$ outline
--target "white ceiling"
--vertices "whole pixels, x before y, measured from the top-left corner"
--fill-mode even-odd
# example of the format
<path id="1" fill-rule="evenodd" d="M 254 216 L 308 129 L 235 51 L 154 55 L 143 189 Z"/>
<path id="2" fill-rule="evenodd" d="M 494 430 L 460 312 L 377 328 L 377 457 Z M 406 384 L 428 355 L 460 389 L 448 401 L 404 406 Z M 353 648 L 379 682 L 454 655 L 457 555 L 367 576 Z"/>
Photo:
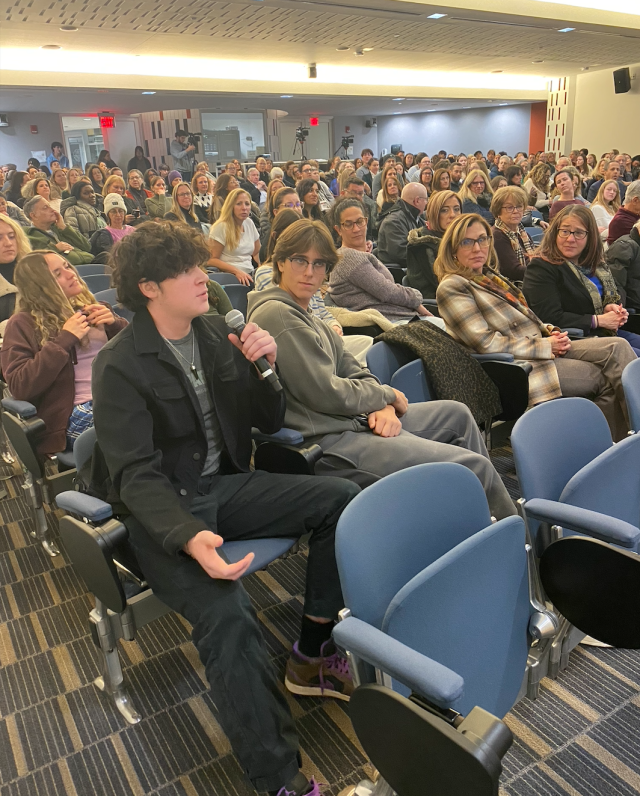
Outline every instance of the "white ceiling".
<path id="1" fill-rule="evenodd" d="M 491 107 L 500 101 L 432 98 L 407 98 L 403 101 L 396 101 L 386 96 L 350 97 L 295 95 L 292 99 L 270 94 L 223 94 L 159 91 L 154 95 L 142 95 L 140 91 L 130 91 L 114 89 L 83 89 L 27 87 L 14 88 L 3 85 L 0 89 L 0 112 L 29 111 L 35 109 L 41 112 L 85 115 L 105 111 L 125 115 L 148 111 L 193 108 L 228 111 L 260 111 L 266 108 L 280 110 L 292 116 L 302 117 L 315 116 L 384 116 L 395 112 L 410 113 L 422 113 L 428 111 L 455 110 L 468 107 Z M 508 104 L 519 104 L 511 100 Z"/>

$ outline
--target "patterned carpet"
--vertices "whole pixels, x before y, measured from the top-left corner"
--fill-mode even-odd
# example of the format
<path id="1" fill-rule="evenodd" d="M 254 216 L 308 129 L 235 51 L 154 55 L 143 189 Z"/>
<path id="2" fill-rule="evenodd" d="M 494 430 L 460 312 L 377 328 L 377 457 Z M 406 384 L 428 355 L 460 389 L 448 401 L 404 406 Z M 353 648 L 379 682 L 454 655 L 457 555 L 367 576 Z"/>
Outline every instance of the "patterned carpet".
<path id="1" fill-rule="evenodd" d="M 121 796 L 151 794 L 162 796 L 248 796 L 255 793 L 244 778 L 218 724 L 197 654 L 189 639 L 189 626 L 173 613 L 140 630 L 136 642 L 122 642 L 122 655 L 131 696 L 144 717 L 140 724 L 129 728 L 92 682 L 98 671 L 96 654 L 87 629 L 91 598 L 63 556 L 51 560 L 30 537 L 31 518 L 20 488 L 21 477 L 4 465 L 0 470 L 8 495 L 0 505 L 0 796 Z M 544 681 L 538 701 L 523 700 L 506 719 L 517 740 L 505 760 L 501 796 L 602 796 L 640 793 L 640 653 L 582 647 L 573 653 L 569 668 L 556 682 Z M 347 705 L 329 700 L 288 698 L 300 735 L 305 772 L 330 785 L 328 796 L 363 777 L 368 764 L 349 723 Z M 281 673 L 299 624 L 306 557 L 300 553 L 244 581 L 257 609 L 274 664 Z M 509 449 L 503 448 L 494 452 L 494 461 L 513 495 L 518 492 Z M 58 517 L 48 515 L 54 527 Z"/>

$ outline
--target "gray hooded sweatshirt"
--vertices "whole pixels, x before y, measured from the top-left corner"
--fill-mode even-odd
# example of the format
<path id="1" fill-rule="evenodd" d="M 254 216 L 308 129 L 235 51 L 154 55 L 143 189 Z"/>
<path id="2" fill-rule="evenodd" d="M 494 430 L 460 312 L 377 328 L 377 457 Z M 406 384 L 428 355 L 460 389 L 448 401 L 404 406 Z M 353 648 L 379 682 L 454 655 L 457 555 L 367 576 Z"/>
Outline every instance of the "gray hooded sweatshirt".
<path id="1" fill-rule="evenodd" d="M 248 318 L 270 333 L 277 343 L 277 366 L 286 397 L 285 426 L 297 430 L 307 439 L 347 431 L 361 431 L 365 430 L 355 417 L 380 410 L 395 400 L 395 394 L 391 387 L 383 385 L 345 349 L 339 336 L 327 325 L 300 307 L 288 293 L 276 285 L 262 291 L 248 293 Z"/>

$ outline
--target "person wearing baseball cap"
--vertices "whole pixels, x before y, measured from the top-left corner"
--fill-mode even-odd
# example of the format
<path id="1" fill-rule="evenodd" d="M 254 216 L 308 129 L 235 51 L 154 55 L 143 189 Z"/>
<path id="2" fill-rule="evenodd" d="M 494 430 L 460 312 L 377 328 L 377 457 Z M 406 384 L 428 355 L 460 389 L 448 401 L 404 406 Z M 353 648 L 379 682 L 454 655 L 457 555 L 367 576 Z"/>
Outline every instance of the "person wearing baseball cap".
<path id="1" fill-rule="evenodd" d="M 90 242 L 93 254 L 97 254 L 110 250 L 113 244 L 135 231 L 135 227 L 124 224 L 127 210 L 123 197 L 115 193 L 110 193 L 104 199 L 104 213 L 107 219 L 107 227 L 97 231 L 92 237 Z"/>
<path id="2" fill-rule="evenodd" d="M 174 168 L 181 173 L 183 181 L 190 182 L 192 175 L 195 146 L 191 144 L 187 145 L 186 141 L 188 134 L 186 131 L 178 129 L 176 131 L 174 140 L 170 143 L 170 153 L 174 162 Z"/>

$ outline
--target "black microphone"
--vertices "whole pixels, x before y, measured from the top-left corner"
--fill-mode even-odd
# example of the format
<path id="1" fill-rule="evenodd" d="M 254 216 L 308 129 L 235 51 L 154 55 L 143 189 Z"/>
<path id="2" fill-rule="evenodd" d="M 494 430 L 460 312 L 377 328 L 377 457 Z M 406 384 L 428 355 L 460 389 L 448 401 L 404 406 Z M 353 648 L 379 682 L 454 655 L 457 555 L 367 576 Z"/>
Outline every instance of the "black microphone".
<path id="1" fill-rule="evenodd" d="M 265 357 L 260 357 L 253 362 L 258 372 L 272 387 L 278 393 L 283 389 L 277 375 Z M 225 319 L 226 324 L 233 330 L 239 339 L 246 325 L 243 314 L 238 310 L 232 310 L 226 314 Z"/>

